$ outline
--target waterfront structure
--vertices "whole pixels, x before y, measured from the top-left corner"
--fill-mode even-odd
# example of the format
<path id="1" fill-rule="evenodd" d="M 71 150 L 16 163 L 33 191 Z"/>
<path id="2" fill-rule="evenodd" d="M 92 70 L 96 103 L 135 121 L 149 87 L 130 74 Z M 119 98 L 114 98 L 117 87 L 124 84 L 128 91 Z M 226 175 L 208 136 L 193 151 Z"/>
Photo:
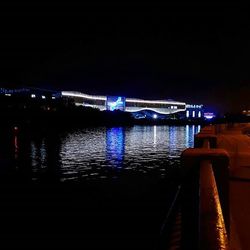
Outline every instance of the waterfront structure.
<path id="1" fill-rule="evenodd" d="M 26 110 L 26 112 L 33 110 L 48 111 L 53 111 L 57 110 L 60 105 L 63 106 L 63 102 L 60 91 L 56 91 L 37 88 L 24 88 L 14 89 L 4 88 L 0 88 L 0 102 L 1 104 L 0 109 L 5 112 L 9 110 Z"/>
<path id="2" fill-rule="evenodd" d="M 73 104 L 77 106 L 89 107 L 98 109 L 101 111 L 113 111 L 117 110 L 129 112 L 137 119 L 143 118 L 158 119 L 163 119 L 168 116 L 174 119 L 188 119 L 188 120 L 204 118 L 203 104 L 198 105 L 188 104 L 170 99 L 166 100 L 149 100 L 134 98 L 130 98 L 119 96 L 111 96 L 91 95 L 80 92 L 70 91 L 54 91 L 37 88 L 28 88 L 12 89 L 0 88 L 0 97 L 11 98 L 8 101 L 15 100 L 25 102 L 38 102 L 43 104 L 50 103 L 50 100 L 63 100 L 64 104 L 67 105 Z"/>
<path id="3" fill-rule="evenodd" d="M 200 118 L 204 116 L 203 107 L 203 106 L 201 103 L 200 105 L 186 104 L 186 118 Z"/>
<path id="4" fill-rule="evenodd" d="M 182 225 L 181 238 L 182 244 L 187 249 L 250 249 L 249 231 L 250 217 L 249 213 L 250 207 L 249 199 L 250 191 L 250 153 L 250 128 L 249 123 L 229 123 L 212 125 L 202 128 L 201 132 L 195 136 L 194 144 L 194 148 L 188 148 L 182 153 L 181 158 L 184 176 L 178 203 L 172 205 L 180 210 L 174 210 L 177 218 L 177 211 L 181 211 Z M 177 204 L 181 204 L 182 208 L 180 209 Z"/>
<path id="5" fill-rule="evenodd" d="M 77 106 L 82 106 L 96 108 L 100 109 L 101 111 L 106 110 L 112 111 L 118 110 L 130 112 L 139 116 L 137 117 L 150 116 L 156 120 L 157 115 L 171 115 L 178 114 L 182 118 L 203 118 L 203 105 L 192 105 L 177 101 L 171 100 L 148 100 L 132 98 L 127 98 L 119 96 L 101 96 L 89 95 L 84 93 L 71 91 L 62 91 L 62 96 L 66 98 L 72 98 Z"/>
<path id="6" fill-rule="evenodd" d="M 52 99 L 57 99 L 61 98 L 61 92 L 59 91 L 54 91 L 45 89 L 35 88 L 26 88 L 14 89 L 0 88 L 0 96 L 13 97 L 19 97 L 30 98 L 38 100 L 41 99 L 45 100 Z"/>

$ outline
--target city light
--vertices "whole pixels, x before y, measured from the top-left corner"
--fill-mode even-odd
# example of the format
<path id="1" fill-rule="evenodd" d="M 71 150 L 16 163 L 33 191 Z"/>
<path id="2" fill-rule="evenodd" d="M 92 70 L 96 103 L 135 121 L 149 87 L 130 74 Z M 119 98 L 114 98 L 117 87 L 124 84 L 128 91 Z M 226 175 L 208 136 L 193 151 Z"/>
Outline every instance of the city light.
<path id="1" fill-rule="evenodd" d="M 130 112 L 138 112 L 146 110 L 155 112 L 159 114 L 163 114 L 163 115 L 176 113 L 180 111 L 184 111 L 183 109 L 175 110 L 170 110 L 166 108 L 154 108 L 142 107 L 144 108 L 140 107 L 126 107 L 125 111 Z"/>
<path id="2" fill-rule="evenodd" d="M 182 102 L 171 101 L 157 100 L 148 100 L 138 99 L 130 98 L 126 98 L 126 102 L 139 103 L 143 103 L 158 104 L 168 104 L 183 105 L 185 106 L 186 104 Z M 174 109 L 174 106 L 173 107 Z"/>
<path id="3" fill-rule="evenodd" d="M 183 114 L 187 118 L 197 118 L 202 116 L 202 111 L 203 105 L 199 105 L 187 104 L 185 102 L 181 102 L 169 100 L 148 100 L 133 98 L 128 98 L 117 96 L 102 96 L 90 95 L 79 92 L 71 91 L 62 91 L 61 94 L 66 97 L 72 97 L 72 98 L 76 97 L 75 102 L 76 106 L 83 106 L 88 107 L 97 108 L 102 111 L 107 110 L 113 111 L 114 110 L 119 110 L 128 112 L 133 113 L 139 112 L 147 110 L 147 111 L 151 111 L 154 113 L 166 115 L 172 114 L 180 112 L 187 112 Z"/>
<path id="4" fill-rule="evenodd" d="M 62 91 L 62 96 L 69 96 L 76 97 L 80 97 L 88 99 L 97 100 L 105 100 L 106 102 L 107 97 L 105 96 L 96 96 L 88 95 L 83 93 L 77 92 L 66 91 Z"/>
<path id="5" fill-rule="evenodd" d="M 153 119 L 157 119 L 158 118 L 157 114 L 153 114 Z"/>
<path id="6" fill-rule="evenodd" d="M 112 97 L 108 96 L 107 99 L 106 105 L 108 110 L 113 111 L 115 110 L 119 110 L 124 111 L 125 109 L 125 98 L 123 97 Z"/>
<path id="7" fill-rule="evenodd" d="M 204 117 L 207 119 L 210 119 L 214 118 L 214 113 L 210 113 L 206 112 L 208 113 L 204 113 Z"/>
<path id="8" fill-rule="evenodd" d="M 200 105 L 198 105 L 186 104 L 186 108 L 196 108 L 200 109 L 204 107 L 203 106 L 202 104 Z"/>

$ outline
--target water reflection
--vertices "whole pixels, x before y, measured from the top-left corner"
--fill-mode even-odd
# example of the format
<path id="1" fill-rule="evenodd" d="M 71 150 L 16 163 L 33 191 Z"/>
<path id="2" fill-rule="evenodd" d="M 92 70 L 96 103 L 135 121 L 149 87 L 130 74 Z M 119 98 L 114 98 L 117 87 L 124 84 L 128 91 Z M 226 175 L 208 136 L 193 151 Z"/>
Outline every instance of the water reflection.
<path id="1" fill-rule="evenodd" d="M 153 141 L 154 148 L 156 146 L 157 142 L 157 126 L 155 126 L 153 127 L 154 135 L 154 143 Z"/>
<path id="2" fill-rule="evenodd" d="M 116 167 L 121 167 L 123 162 L 125 150 L 125 135 L 124 128 L 120 127 L 116 127 L 114 128 L 107 128 L 106 133 L 106 160 Z"/>
<path id="3" fill-rule="evenodd" d="M 187 148 L 189 147 L 193 147 L 193 145 L 194 135 L 200 132 L 201 127 L 199 124 L 198 126 L 192 125 L 186 125 L 185 128 L 185 144 Z"/>
<path id="4" fill-rule="evenodd" d="M 48 151 L 45 144 L 45 139 L 41 139 L 43 140 L 38 142 L 33 140 L 32 139 L 30 146 L 30 150 L 31 166 L 33 167 L 34 171 L 38 171 L 39 169 L 44 168 L 47 166 L 47 155 Z"/>
<path id="5" fill-rule="evenodd" d="M 199 133 L 201 129 L 201 125 L 198 125 L 197 128 L 197 133 Z"/>
<path id="6" fill-rule="evenodd" d="M 87 179 L 94 179 L 117 178 L 121 172 L 145 174 L 153 174 L 164 177 L 169 174 L 169 170 L 179 165 L 179 158 L 181 153 L 185 148 L 193 146 L 193 142 L 194 134 L 199 132 L 201 126 L 141 126 L 105 128 L 107 127 L 89 128 L 69 132 L 61 134 L 56 133 L 38 137 L 25 141 L 22 138 L 14 137 L 14 157 L 15 161 L 18 166 L 26 166 L 26 171 L 30 166 L 31 179 L 36 181 L 42 178 L 63 181 L 79 181 Z"/>
<path id="7" fill-rule="evenodd" d="M 14 158 L 17 159 L 18 158 L 19 148 L 17 135 L 15 133 L 14 138 Z"/>

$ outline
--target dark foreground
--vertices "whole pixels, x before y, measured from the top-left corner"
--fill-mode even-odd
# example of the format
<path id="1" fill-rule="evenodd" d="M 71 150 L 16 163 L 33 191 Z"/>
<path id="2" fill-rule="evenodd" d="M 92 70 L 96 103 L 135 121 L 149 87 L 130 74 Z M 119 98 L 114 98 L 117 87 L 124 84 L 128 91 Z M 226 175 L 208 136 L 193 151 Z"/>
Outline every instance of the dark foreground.
<path id="1" fill-rule="evenodd" d="M 171 195 L 170 188 L 174 189 L 174 185 L 164 183 L 164 181 L 148 185 L 148 181 L 135 178 L 132 182 L 136 182 L 140 181 L 140 185 L 133 183 L 138 186 L 138 190 L 128 189 L 126 184 L 128 180 L 124 178 L 123 182 L 110 184 L 106 183 L 94 183 L 87 185 L 82 185 L 36 186 L 17 187 L 13 188 L 1 187 L 1 213 L 0 217 L 1 238 L 0 242 L 1 248 L 32 249 L 73 249 L 77 248 L 82 249 L 155 249 L 159 241 L 160 229 L 172 199 Z M 131 187 L 131 176 L 129 179 Z"/>
<path id="2" fill-rule="evenodd" d="M 179 180 L 178 173 L 180 151 L 193 144 L 193 135 L 199 127 L 189 126 L 135 126 L 131 127 L 111 128 L 105 127 L 59 132 L 57 130 L 33 132 L 20 128 L 18 132 L 1 130 L 0 135 L 0 223 L 0 249 L 110 249 L 157 249 L 160 239 L 161 227 L 166 216 L 176 191 Z"/>

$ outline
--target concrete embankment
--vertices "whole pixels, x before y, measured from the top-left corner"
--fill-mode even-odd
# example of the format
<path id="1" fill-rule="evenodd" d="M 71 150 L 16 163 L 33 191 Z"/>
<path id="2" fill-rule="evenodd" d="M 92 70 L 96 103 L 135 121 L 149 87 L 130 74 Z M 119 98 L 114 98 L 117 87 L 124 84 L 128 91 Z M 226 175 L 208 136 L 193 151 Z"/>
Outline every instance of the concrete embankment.
<path id="1" fill-rule="evenodd" d="M 231 226 L 230 241 L 231 249 L 250 249 L 250 240 L 249 236 L 250 222 L 250 156 L 250 124 L 236 124 L 220 125 L 214 126 L 214 134 L 217 140 L 216 148 L 221 148 L 226 150 L 230 157 L 229 169 L 230 173 L 229 184 L 229 196 L 231 219 L 230 228 Z"/>

